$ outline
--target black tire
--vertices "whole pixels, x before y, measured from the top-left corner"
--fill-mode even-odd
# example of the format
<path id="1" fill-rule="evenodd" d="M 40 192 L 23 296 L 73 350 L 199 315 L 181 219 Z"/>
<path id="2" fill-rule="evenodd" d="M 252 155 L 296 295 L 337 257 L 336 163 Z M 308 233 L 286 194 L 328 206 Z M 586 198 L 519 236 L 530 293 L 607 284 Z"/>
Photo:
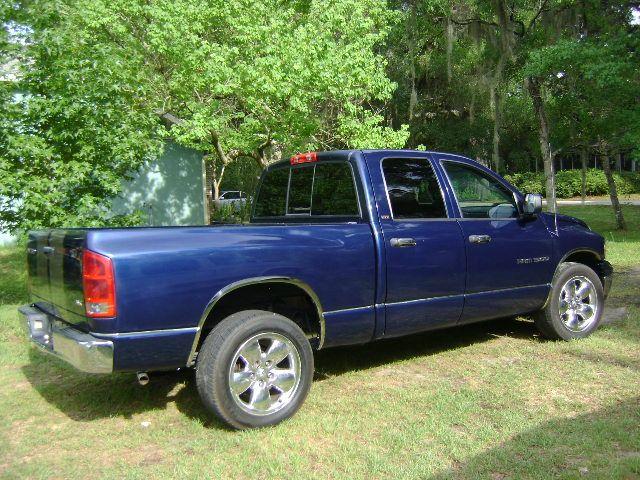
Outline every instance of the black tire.
<path id="1" fill-rule="evenodd" d="M 536 326 L 545 338 L 556 340 L 572 340 L 586 337 L 596 330 L 601 321 L 604 308 L 604 296 L 602 283 L 597 274 L 589 267 L 580 263 L 566 262 L 559 265 L 554 277 L 549 298 L 545 307 L 534 316 Z M 567 316 L 560 313 L 560 305 L 567 296 L 562 291 L 565 285 L 572 279 L 579 283 L 581 278 L 589 280 L 593 288 L 594 313 L 588 320 L 584 320 L 582 329 L 579 320 L 572 330 L 568 325 Z M 581 308 L 581 303 L 586 301 L 575 299 L 576 305 Z M 578 319 L 584 318 L 578 315 Z"/>
<path id="2" fill-rule="evenodd" d="M 310 390 L 314 369 L 313 352 L 306 336 L 299 326 L 284 316 L 267 311 L 249 310 L 232 314 L 221 322 L 208 334 L 198 354 L 196 366 L 196 382 L 199 394 L 206 408 L 228 425 L 237 429 L 262 427 L 276 424 L 290 417 L 300 408 Z M 299 370 L 294 386 L 286 393 L 280 393 L 276 385 L 270 386 L 273 372 L 283 372 L 278 367 L 290 363 L 287 371 Z M 269 349 L 261 345 L 274 345 L 273 341 L 281 340 L 291 354 L 268 370 L 266 366 L 268 362 L 261 349 Z M 261 353 L 261 367 L 250 365 L 239 353 L 242 345 L 251 345 L 259 340 L 258 348 Z M 252 382 L 244 393 L 236 395 L 231 391 L 233 371 L 243 375 L 250 372 L 255 380 L 246 378 L 242 381 Z M 275 411 L 271 412 L 267 409 L 260 412 L 246 411 L 255 407 L 245 397 L 253 395 L 254 389 L 265 398 L 261 403 L 266 404 L 274 403 Z M 270 393 L 264 393 L 268 387 Z"/>

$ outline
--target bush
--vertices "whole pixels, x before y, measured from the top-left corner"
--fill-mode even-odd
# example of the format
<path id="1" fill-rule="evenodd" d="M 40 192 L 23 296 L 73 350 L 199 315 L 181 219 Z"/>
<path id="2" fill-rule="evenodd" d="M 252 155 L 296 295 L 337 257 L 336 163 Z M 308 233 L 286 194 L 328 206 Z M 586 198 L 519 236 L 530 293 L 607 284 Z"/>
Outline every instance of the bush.
<path id="1" fill-rule="evenodd" d="M 249 219 L 251 211 L 251 204 L 248 200 L 246 203 L 240 206 L 228 204 L 218 206 L 212 211 L 211 218 L 211 223 L 237 224 L 247 222 Z"/>
<path id="2" fill-rule="evenodd" d="M 580 196 L 582 181 L 581 170 L 564 170 L 556 173 L 556 193 L 558 198 L 566 198 Z M 544 173 L 525 172 L 505 175 L 505 179 L 522 191 L 528 193 L 540 193 L 546 196 Z M 622 195 L 636 193 L 640 193 L 640 172 L 615 172 L 614 177 L 618 193 Z M 586 176 L 586 195 L 605 195 L 609 194 L 606 178 L 603 171 L 598 169 L 588 169 Z"/>

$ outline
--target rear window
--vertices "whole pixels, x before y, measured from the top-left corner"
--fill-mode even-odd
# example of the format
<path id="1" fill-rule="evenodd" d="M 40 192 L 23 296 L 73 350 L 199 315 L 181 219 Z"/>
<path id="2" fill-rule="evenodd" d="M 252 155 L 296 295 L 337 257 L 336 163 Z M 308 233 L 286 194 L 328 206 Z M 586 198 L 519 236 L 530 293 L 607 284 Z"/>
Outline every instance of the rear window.
<path id="1" fill-rule="evenodd" d="M 284 215 L 286 204 L 286 195 L 289 179 L 289 169 L 278 169 L 270 172 L 265 176 L 261 185 L 255 209 L 255 216 L 260 217 L 267 217 L 280 216 Z"/>
<path id="2" fill-rule="evenodd" d="M 264 176 L 257 199 L 253 218 L 278 217 L 359 217 L 360 213 L 352 169 L 347 162 L 326 162 L 318 164 L 300 167 L 274 169 Z"/>

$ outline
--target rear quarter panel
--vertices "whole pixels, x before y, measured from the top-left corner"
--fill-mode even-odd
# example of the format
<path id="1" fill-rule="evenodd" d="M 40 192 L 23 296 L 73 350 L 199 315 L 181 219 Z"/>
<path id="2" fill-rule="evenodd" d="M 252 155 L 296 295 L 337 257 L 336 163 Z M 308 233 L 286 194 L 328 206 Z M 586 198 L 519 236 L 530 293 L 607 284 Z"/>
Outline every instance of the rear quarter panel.
<path id="1" fill-rule="evenodd" d="M 87 242 L 90 249 L 113 258 L 116 280 L 117 318 L 105 323 L 102 333 L 127 332 L 195 327 L 213 296 L 224 287 L 239 280 L 264 276 L 287 276 L 306 282 L 317 295 L 325 312 L 369 306 L 374 303 L 375 281 L 375 260 L 371 227 L 365 223 L 352 224 L 308 224 L 126 229 L 89 231 Z M 374 313 L 350 319 L 352 333 L 361 337 L 348 339 L 348 343 L 369 340 L 373 335 Z M 327 315 L 325 345 L 339 342 L 341 315 Z"/>

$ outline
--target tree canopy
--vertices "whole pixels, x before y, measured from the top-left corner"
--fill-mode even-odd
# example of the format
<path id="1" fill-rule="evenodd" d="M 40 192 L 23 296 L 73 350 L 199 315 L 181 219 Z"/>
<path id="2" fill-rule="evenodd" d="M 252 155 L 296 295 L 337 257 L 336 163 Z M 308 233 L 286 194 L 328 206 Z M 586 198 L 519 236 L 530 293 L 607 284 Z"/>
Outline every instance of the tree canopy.
<path id="1" fill-rule="evenodd" d="M 209 0 L 158 2 L 135 0 L 22 0 L 2 5 L 0 119 L 0 222 L 13 229 L 47 225 L 135 222 L 135 218 L 111 218 L 106 207 L 126 177 L 159 153 L 166 138 L 201 151 L 206 159 L 213 200 L 231 171 L 231 182 L 255 168 L 299 151 L 341 148 L 424 148 L 453 151 L 476 158 L 502 173 L 544 169 L 549 180 L 553 155 L 577 151 L 608 156 L 620 152 L 638 158 L 639 112 L 638 4 L 632 1 L 502 0 L 266 0 L 262 2 Z"/>

